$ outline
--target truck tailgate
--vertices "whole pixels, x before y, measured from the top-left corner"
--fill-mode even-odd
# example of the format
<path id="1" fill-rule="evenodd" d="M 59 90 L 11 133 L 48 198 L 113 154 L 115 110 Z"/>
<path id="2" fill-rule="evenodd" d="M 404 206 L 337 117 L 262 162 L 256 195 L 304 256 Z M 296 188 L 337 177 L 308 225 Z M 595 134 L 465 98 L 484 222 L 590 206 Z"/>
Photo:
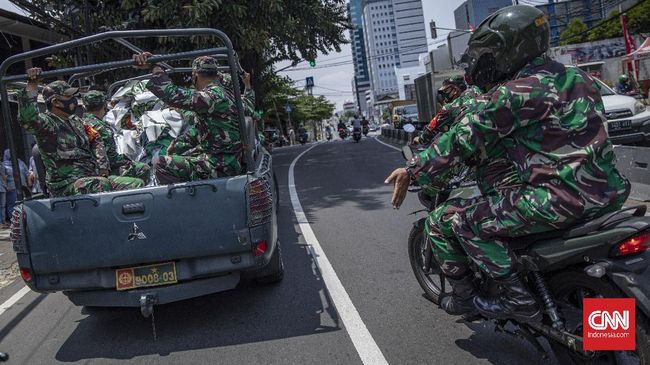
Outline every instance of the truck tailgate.
<path id="1" fill-rule="evenodd" d="M 247 221 L 246 176 L 227 178 L 183 184 L 66 198 L 25 201 L 26 234 L 32 267 L 35 274 L 58 273 L 110 267 L 125 266 L 195 257 L 201 257 L 250 251 L 251 247 Z"/>

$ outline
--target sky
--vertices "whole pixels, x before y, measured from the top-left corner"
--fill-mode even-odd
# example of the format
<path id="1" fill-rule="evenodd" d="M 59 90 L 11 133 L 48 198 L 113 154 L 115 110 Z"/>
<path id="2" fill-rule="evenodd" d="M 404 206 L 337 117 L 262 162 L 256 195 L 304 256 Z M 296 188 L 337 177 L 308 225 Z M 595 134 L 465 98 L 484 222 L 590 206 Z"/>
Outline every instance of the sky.
<path id="1" fill-rule="evenodd" d="M 315 86 L 313 90 L 314 95 L 324 95 L 332 102 L 336 103 L 336 109 L 341 111 L 344 101 L 353 100 L 352 87 L 352 79 L 354 75 L 353 64 L 348 64 L 336 67 L 286 72 L 281 72 L 282 75 L 287 75 L 297 81 L 296 86 L 304 86 L 306 77 L 313 76 Z M 422 0 L 428 42 L 432 43 L 429 26 L 430 21 L 434 20 L 438 27 L 455 28 L 453 12 L 465 0 Z M 351 48 L 350 44 L 344 44 L 340 53 L 331 53 L 327 55 L 320 54 L 316 60 L 317 66 L 347 60 L 352 60 Z M 438 30 L 439 39 L 444 39 L 448 31 Z M 276 69 L 280 69 L 291 64 L 285 62 L 278 64 Z M 297 66 L 297 68 L 309 67 L 306 62 Z"/>

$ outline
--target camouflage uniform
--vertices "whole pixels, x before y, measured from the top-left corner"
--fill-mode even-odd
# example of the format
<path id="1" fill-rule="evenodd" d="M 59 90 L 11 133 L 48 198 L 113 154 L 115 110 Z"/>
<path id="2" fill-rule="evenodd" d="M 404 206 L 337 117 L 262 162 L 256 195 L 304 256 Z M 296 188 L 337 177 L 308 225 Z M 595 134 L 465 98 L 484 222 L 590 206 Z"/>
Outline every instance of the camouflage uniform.
<path id="1" fill-rule="evenodd" d="M 65 120 L 49 112 L 40 113 L 37 104 L 37 93 L 23 90 L 18 93 L 19 108 L 18 113 L 20 122 L 24 129 L 36 137 L 40 154 L 46 171 L 46 185 L 52 197 L 103 192 L 107 191 L 141 187 L 145 184 L 138 179 L 111 176 L 107 178 L 99 176 L 99 170 L 109 170 L 109 163 L 102 144 L 98 139 L 98 132 L 92 128 L 84 125 L 80 118 L 73 114 Z M 43 91 L 43 96 L 48 101 L 58 95 L 71 96 L 76 94 L 77 89 L 71 87 L 63 81 L 56 81 L 47 85 Z"/>
<path id="2" fill-rule="evenodd" d="M 109 161 L 111 174 L 118 176 L 127 176 L 136 177 L 145 181 L 149 179 L 150 167 L 146 164 L 132 161 L 117 152 L 117 148 L 112 127 L 104 121 L 88 111 L 84 116 L 83 121 L 84 125 L 92 128 L 99 133 L 98 139 L 102 142 L 103 148 Z M 106 100 L 105 96 L 102 92 L 93 90 L 83 95 L 82 99 L 87 110 L 94 110 L 99 108 L 105 104 Z"/>
<path id="3" fill-rule="evenodd" d="M 472 86 L 464 91 L 460 96 L 450 103 L 444 105 L 430 123 L 430 124 L 423 129 L 420 136 L 420 143 L 425 144 L 430 144 L 436 134 L 436 133 L 448 131 L 452 124 L 465 108 L 476 105 L 478 96 L 482 95 L 482 91 L 476 86 Z"/>
<path id="4" fill-rule="evenodd" d="M 510 80 L 479 99 L 476 106 L 468 110 L 448 132 L 441 135 L 428 149 L 417 156 L 409 163 L 408 172 L 421 184 L 443 189 L 454 167 L 471 158 L 477 160 L 477 176 L 483 190 L 481 198 L 451 200 L 434 211 L 427 220 L 427 233 L 434 245 L 434 254 L 444 273 L 451 277 L 461 277 L 470 270 L 467 255 L 484 271 L 496 278 L 506 275 L 513 270 L 513 254 L 504 241 L 511 238 L 569 227 L 574 224 L 619 209 L 629 195 L 630 183 L 615 169 L 615 156 L 605 128 L 604 107 L 595 81 L 579 69 L 569 68 L 543 57 L 537 57 Z"/>
<path id="5" fill-rule="evenodd" d="M 174 85 L 169 77 L 164 72 L 154 75 L 147 85 L 148 89 L 170 106 L 194 112 L 194 126 L 196 130 L 196 144 L 191 146 L 177 146 L 178 142 L 170 146 L 166 156 L 160 156 L 154 166 L 158 180 L 164 184 L 237 175 L 243 171 L 242 167 L 243 147 L 241 142 L 236 108 L 232 91 L 225 88 L 217 79 L 201 91 L 183 88 Z M 193 63 L 193 69 L 203 71 L 217 71 L 217 60 L 206 56 L 197 58 Z M 181 141 L 187 141 L 184 132 Z"/>

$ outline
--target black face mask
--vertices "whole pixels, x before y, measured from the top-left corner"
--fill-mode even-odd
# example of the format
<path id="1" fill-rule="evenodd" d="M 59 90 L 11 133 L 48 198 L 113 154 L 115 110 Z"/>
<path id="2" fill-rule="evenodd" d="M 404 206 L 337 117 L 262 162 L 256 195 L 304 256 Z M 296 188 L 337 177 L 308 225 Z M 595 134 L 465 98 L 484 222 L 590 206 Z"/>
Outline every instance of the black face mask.
<path id="1" fill-rule="evenodd" d="M 59 100 L 63 105 L 59 108 L 60 110 L 69 115 L 74 114 L 78 105 L 76 98 L 77 97 L 71 97 L 71 98 L 65 101 L 61 100 Z"/>

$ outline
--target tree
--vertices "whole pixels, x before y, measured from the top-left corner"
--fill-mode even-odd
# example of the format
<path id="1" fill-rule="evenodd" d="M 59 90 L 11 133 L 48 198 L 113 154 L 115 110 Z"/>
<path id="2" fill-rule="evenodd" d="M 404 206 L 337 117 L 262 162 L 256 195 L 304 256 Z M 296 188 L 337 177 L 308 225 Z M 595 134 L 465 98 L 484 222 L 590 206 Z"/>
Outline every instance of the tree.
<path id="1" fill-rule="evenodd" d="M 569 23 L 566 29 L 561 33 L 560 38 L 560 45 L 564 45 L 572 43 L 579 43 L 584 42 L 587 38 L 585 33 L 588 29 L 588 27 L 583 21 L 578 18 L 573 18 Z"/>
<path id="2" fill-rule="evenodd" d="M 612 38 L 622 37 L 622 28 L 620 22 L 619 12 L 615 10 L 610 13 L 606 19 L 591 28 L 590 30 L 581 32 L 574 32 L 565 36 L 566 31 L 562 33 L 560 44 L 572 44 L 587 41 L 594 41 Z M 625 15 L 629 32 L 632 34 L 641 34 L 650 32 L 650 1 L 643 0 L 626 11 Z M 584 33 L 579 36 L 575 35 L 579 33 Z"/>
<path id="3" fill-rule="evenodd" d="M 106 30 L 139 29 L 151 28 L 158 29 L 204 27 L 221 29 L 230 37 L 245 69 L 253 72 L 253 82 L 260 101 L 269 90 L 267 84 L 273 77 L 273 64 L 280 61 L 289 60 L 295 63 L 305 59 L 314 59 L 319 52 L 326 54 L 332 51 L 340 51 L 340 45 L 346 43 L 345 31 L 351 28 L 347 18 L 345 0 L 252 0 L 248 1 L 234 0 L 182 0 L 178 1 L 158 0 L 74 0 L 54 2 L 49 0 L 10 0 L 15 4 L 30 12 L 36 19 L 53 26 L 56 31 L 73 38 Z M 186 50 L 197 47 L 214 46 L 215 40 L 208 37 L 193 37 L 190 42 L 176 38 L 154 40 L 139 40 L 138 46 L 157 53 Z M 115 49 L 96 48 L 95 62 L 115 58 Z M 112 78 L 121 73 L 111 73 Z"/>

